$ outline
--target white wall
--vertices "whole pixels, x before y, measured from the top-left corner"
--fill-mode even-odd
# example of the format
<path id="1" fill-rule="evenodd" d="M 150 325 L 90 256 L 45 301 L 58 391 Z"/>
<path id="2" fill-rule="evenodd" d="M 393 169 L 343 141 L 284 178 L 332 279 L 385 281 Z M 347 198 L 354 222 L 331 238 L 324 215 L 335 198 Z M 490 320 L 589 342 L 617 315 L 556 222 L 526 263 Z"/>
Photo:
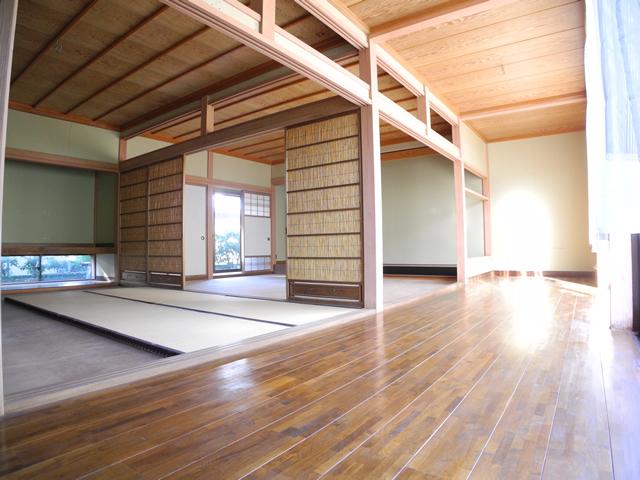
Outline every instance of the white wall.
<path id="1" fill-rule="evenodd" d="M 118 132 L 42 116 L 14 110 L 8 110 L 7 137 L 7 147 L 60 155 L 70 156 L 84 159 L 114 163 L 118 163 L 118 154 L 119 136 Z"/>
<path id="2" fill-rule="evenodd" d="M 271 166 L 269 165 L 242 159 L 218 153 L 214 153 L 213 168 L 213 175 L 215 179 L 265 187 L 271 187 Z"/>
<path id="3" fill-rule="evenodd" d="M 494 269 L 502 270 L 592 271 L 595 264 L 595 256 L 591 253 L 588 241 L 587 179 L 585 141 L 584 132 L 578 132 L 489 144 L 490 175 L 492 199 L 492 227 Z"/>
<path id="4" fill-rule="evenodd" d="M 383 240 L 385 264 L 445 265 L 456 265 L 456 232 L 453 163 L 439 154 L 421 157 L 383 162 L 382 168 Z"/>
<path id="5" fill-rule="evenodd" d="M 167 146 L 172 145 L 171 143 L 139 136 L 127 140 L 126 153 L 126 158 L 130 159 L 143 154 L 158 150 Z"/>
<path id="6" fill-rule="evenodd" d="M 460 142 L 464 163 L 482 175 L 487 176 L 488 172 L 488 167 L 486 155 L 486 143 L 472 130 L 463 122 L 460 125 Z"/>

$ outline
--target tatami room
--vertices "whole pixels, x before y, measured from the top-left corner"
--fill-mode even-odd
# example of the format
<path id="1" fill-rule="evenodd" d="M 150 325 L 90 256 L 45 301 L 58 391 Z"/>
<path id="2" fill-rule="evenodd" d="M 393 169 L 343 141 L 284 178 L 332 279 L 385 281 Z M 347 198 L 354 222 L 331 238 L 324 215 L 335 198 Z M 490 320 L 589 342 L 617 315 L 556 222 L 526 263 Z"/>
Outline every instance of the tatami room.
<path id="1" fill-rule="evenodd" d="M 0 169 L 1 227 L 0 474 L 3 478 L 288 479 L 317 478 L 639 478 L 640 394 L 640 274 L 637 71 L 639 9 L 635 2 L 594 0 L 139 0 L 0 0 Z"/>

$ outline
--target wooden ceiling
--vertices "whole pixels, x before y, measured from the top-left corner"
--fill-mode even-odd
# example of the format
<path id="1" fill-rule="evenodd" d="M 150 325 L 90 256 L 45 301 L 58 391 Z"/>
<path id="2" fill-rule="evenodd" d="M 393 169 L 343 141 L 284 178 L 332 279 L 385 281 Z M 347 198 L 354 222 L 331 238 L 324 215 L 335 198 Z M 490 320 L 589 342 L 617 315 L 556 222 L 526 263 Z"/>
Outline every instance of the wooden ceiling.
<path id="1" fill-rule="evenodd" d="M 386 41 L 411 67 L 421 75 L 434 92 L 461 114 L 476 112 L 503 107 L 521 105 L 585 93 L 583 57 L 584 37 L 584 4 L 582 0 L 522 0 L 509 3 L 503 6 Z M 555 130 L 559 131 L 584 129 L 584 105 L 567 105 L 558 107 L 550 100 L 548 110 L 538 110 L 532 115 L 516 115 L 518 122 L 509 122 L 508 118 L 493 117 L 471 122 L 471 126 L 489 141 L 507 138 L 545 134 Z M 344 5 L 367 25 L 373 34 L 391 24 L 400 25 L 404 22 L 412 22 L 415 17 L 448 5 L 465 5 L 466 1 L 423 0 L 387 1 L 383 0 L 343 0 Z M 502 131 L 496 125 L 508 127 Z"/>
<path id="2" fill-rule="evenodd" d="M 125 129 L 150 116 L 223 89 L 281 67 L 256 52 L 154 0 L 58 0 L 21 0 L 19 4 L 10 96 L 10 107 L 117 130 Z M 387 42 L 456 110 L 465 113 L 584 92 L 582 53 L 584 39 L 583 2 L 563 0 L 526 0 L 431 28 Z M 332 96 L 325 88 L 285 70 L 286 77 L 245 97 L 223 99 L 215 106 L 215 128 L 222 128 Z M 488 140 L 584 128 L 584 105 L 565 105 L 529 113 L 477 119 L 470 124 Z M 342 8 L 348 9 L 374 31 L 392 22 L 399 22 L 460 0 L 343 0 Z M 278 0 L 277 23 L 305 42 L 323 49 L 345 45 L 344 41 L 291 0 Z M 284 158 L 282 133 L 273 133 L 227 147 L 228 153 L 267 163 L 280 163 Z M 178 143 L 199 135 L 200 119 L 196 112 L 152 130 L 148 136 Z M 380 72 L 380 90 L 416 115 L 416 98 L 384 72 Z M 381 127 L 384 144 L 407 142 L 409 137 L 388 126 Z M 340 64 L 357 73 L 357 55 L 346 50 L 339 58 Z M 434 128 L 449 137 L 448 125 L 439 118 L 433 118 Z"/>

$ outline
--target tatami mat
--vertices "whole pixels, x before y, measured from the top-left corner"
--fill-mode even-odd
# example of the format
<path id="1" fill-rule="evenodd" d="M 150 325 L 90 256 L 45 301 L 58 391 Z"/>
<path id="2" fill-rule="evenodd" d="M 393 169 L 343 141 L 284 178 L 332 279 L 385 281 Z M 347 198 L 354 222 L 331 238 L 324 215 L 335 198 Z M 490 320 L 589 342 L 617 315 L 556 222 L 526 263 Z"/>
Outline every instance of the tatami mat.
<path id="1" fill-rule="evenodd" d="M 139 302 L 102 295 L 98 295 L 85 291 L 59 292 L 26 294 L 9 297 L 16 301 L 141 341 L 179 352 L 190 352 L 216 346 L 227 345 L 249 338 L 287 328 L 286 326 L 225 316 Z M 174 292 L 167 290 L 158 290 L 162 296 L 170 297 Z"/>
<path id="2" fill-rule="evenodd" d="M 137 301 L 168 305 L 176 307 L 271 322 L 293 326 L 305 324 L 347 313 L 353 313 L 353 309 L 265 300 L 233 297 L 229 296 L 195 292 L 144 287 L 121 287 L 117 288 L 105 288 L 93 294 L 110 295 Z"/>

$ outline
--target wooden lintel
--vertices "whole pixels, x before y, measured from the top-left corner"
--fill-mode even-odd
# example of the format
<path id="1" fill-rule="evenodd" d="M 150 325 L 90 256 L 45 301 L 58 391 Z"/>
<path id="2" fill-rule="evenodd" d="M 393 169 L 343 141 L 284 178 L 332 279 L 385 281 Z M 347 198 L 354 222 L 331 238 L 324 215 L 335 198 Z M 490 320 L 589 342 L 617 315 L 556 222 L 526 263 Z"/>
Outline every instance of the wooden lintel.
<path id="1" fill-rule="evenodd" d="M 413 148 L 393 151 L 387 152 L 383 152 L 381 156 L 382 161 L 388 161 L 419 157 L 420 156 L 432 155 L 436 153 L 435 151 L 427 147 L 421 147 L 417 148 Z"/>
<path id="2" fill-rule="evenodd" d="M 13 148 L 6 148 L 5 155 L 7 159 L 60 166 L 65 167 L 89 170 L 95 171 L 112 172 L 117 173 L 119 170 L 118 165 L 109 163 L 72 157 L 33 151 Z"/>
<path id="3" fill-rule="evenodd" d="M 242 139 L 282 129 L 292 125 L 322 118 L 328 116 L 355 110 L 355 106 L 346 100 L 339 97 L 333 97 L 326 100 L 312 103 L 236 125 L 185 141 L 181 143 L 172 145 L 135 157 L 120 164 L 120 171 L 125 171 L 203 150 L 215 149 Z"/>
<path id="4" fill-rule="evenodd" d="M 566 105 L 584 103 L 588 100 L 583 92 L 578 94 L 572 94 L 525 102 L 482 110 L 472 111 L 460 114 L 460 119 L 464 121 L 469 121 L 505 115 L 543 109 Z"/>
<path id="5" fill-rule="evenodd" d="M 451 22 L 479 13 L 492 9 L 501 7 L 513 2 L 516 0 L 467 0 L 462 2 L 450 2 L 443 5 L 431 8 L 420 14 L 388 22 L 378 26 L 372 30 L 370 38 L 378 42 L 384 42 L 396 38 L 408 35 L 412 33 L 446 23 Z"/>

